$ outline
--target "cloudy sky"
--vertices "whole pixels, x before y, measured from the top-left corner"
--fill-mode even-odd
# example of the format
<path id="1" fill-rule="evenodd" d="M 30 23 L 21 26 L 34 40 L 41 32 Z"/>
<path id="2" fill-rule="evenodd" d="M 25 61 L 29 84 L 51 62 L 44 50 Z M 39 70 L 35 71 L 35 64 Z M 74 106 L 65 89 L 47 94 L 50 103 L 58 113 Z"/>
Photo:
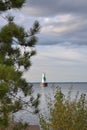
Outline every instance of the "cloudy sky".
<path id="1" fill-rule="evenodd" d="M 24 76 L 27 80 L 28 81 L 32 82 L 33 81 L 41 81 L 41 76 L 44 71 L 46 73 L 47 81 L 57 81 L 61 82 L 66 81 L 73 81 L 71 82 L 77 81 L 81 82 L 82 81 L 87 81 L 87 0 L 27 0 L 27 1 L 24 6 L 21 10 L 10 11 L 7 13 L 13 13 L 15 16 L 15 22 L 20 25 L 23 25 L 26 29 L 27 30 L 32 24 L 37 19 L 40 23 L 41 28 L 40 33 L 36 36 L 38 36 L 38 42 L 36 46 L 37 54 L 36 56 L 32 58 L 32 66 L 29 71 L 24 74 Z M 7 24 L 5 20 L 0 18 L 0 26 Z M 2 16 L 5 14 L 1 14 Z"/>

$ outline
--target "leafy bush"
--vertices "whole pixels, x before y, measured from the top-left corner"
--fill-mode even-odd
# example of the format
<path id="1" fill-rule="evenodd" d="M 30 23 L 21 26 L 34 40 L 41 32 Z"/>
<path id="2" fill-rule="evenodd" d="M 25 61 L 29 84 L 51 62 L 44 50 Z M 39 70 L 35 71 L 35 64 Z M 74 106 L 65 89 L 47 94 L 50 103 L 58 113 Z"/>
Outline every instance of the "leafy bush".
<path id="1" fill-rule="evenodd" d="M 47 118 L 46 115 L 40 114 L 40 124 L 43 130 L 87 130 L 87 105 L 86 94 L 81 94 L 79 98 L 78 98 L 77 94 L 74 100 L 71 100 L 71 96 L 70 91 L 68 97 L 69 98 L 65 98 L 65 96 L 62 92 L 61 89 L 58 89 L 56 92 L 55 96 L 54 97 L 54 103 L 53 105 L 53 101 L 48 102 L 48 106 L 50 114 L 49 118 L 48 116 Z"/>

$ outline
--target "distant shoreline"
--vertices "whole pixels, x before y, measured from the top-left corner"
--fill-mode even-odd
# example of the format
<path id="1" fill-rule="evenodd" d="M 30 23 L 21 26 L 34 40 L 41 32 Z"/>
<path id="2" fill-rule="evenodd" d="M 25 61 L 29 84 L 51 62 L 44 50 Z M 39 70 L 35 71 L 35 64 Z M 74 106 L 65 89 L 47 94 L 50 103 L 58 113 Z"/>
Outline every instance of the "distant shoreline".
<path id="1" fill-rule="evenodd" d="M 78 82 L 80 81 L 76 82 L 72 81 L 74 82 L 55 82 L 51 81 L 53 82 L 48 81 L 47 83 L 50 84 L 56 84 L 54 83 L 58 84 L 56 83 L 61 84 L 80 84 L 78 83 L 82 84 L 80 83 L 84 84 L 87 84 L 87 80 L 86 82 Z M 42 82 L 28 82 L 31 83 L 38 84 Z"/>

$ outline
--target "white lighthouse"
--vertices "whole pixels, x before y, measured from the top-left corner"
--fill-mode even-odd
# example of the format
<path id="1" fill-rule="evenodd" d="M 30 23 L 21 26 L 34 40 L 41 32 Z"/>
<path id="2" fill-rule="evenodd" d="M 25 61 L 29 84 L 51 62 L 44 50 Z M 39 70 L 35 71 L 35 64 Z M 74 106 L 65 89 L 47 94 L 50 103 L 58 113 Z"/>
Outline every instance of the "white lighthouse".
<path id="1" fill-rule="evenodd" d="M 45 73 L 43 73 L 42 76 L 42 80 L 40 86 L 42 87 L 46 87 L 47 85 Z"/>

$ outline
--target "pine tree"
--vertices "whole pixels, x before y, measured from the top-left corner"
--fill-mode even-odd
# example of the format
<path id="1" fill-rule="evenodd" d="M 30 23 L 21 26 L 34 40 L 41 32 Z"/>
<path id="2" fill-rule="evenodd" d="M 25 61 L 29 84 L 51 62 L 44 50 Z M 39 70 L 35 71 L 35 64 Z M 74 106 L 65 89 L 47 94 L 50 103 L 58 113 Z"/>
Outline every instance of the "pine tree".
<path id="1" fill-rule="evenodd" d="M 12 114 L 20 110 L 25 108 L 25 106 L 32 107 L 33 107 L 33 112 L 36 113 L 38 112 L 38 108 L 39 100 L 40 95 L 38 94 L 35 100 L 33 97 L 32 94 L 32 85 L 26 82 L 26 80 L 22 77 L 24 71 L 28 70 L 31 65 L 31 57 L 35 55 L 36 54 L 35 47 L 37 40 L 36 34 L 39 32 L 40 26 L 38 22 L 39 21 L 35 21 L 32 28 L 31 27 L 27 33 L 24 28 L 14 23 L 14 17 L 12 16 L 7 16 L 6 18 L 8 22 L 8 24 L 4 26 L 0 29 L 0 128 L 3 129 L 9 126 L 9 122 L 10 124 Z M 0 0 L 0 13 L 2 13 L 2 12 L 12 8 L 21 8 L 25 2 L 25 0 Z M 18 96 L 18 92 L 20 91 L 22 92 L 24 96 L 29 96 L 29 101 L 27 102 L 23 101 L 22 98 Z"/>

